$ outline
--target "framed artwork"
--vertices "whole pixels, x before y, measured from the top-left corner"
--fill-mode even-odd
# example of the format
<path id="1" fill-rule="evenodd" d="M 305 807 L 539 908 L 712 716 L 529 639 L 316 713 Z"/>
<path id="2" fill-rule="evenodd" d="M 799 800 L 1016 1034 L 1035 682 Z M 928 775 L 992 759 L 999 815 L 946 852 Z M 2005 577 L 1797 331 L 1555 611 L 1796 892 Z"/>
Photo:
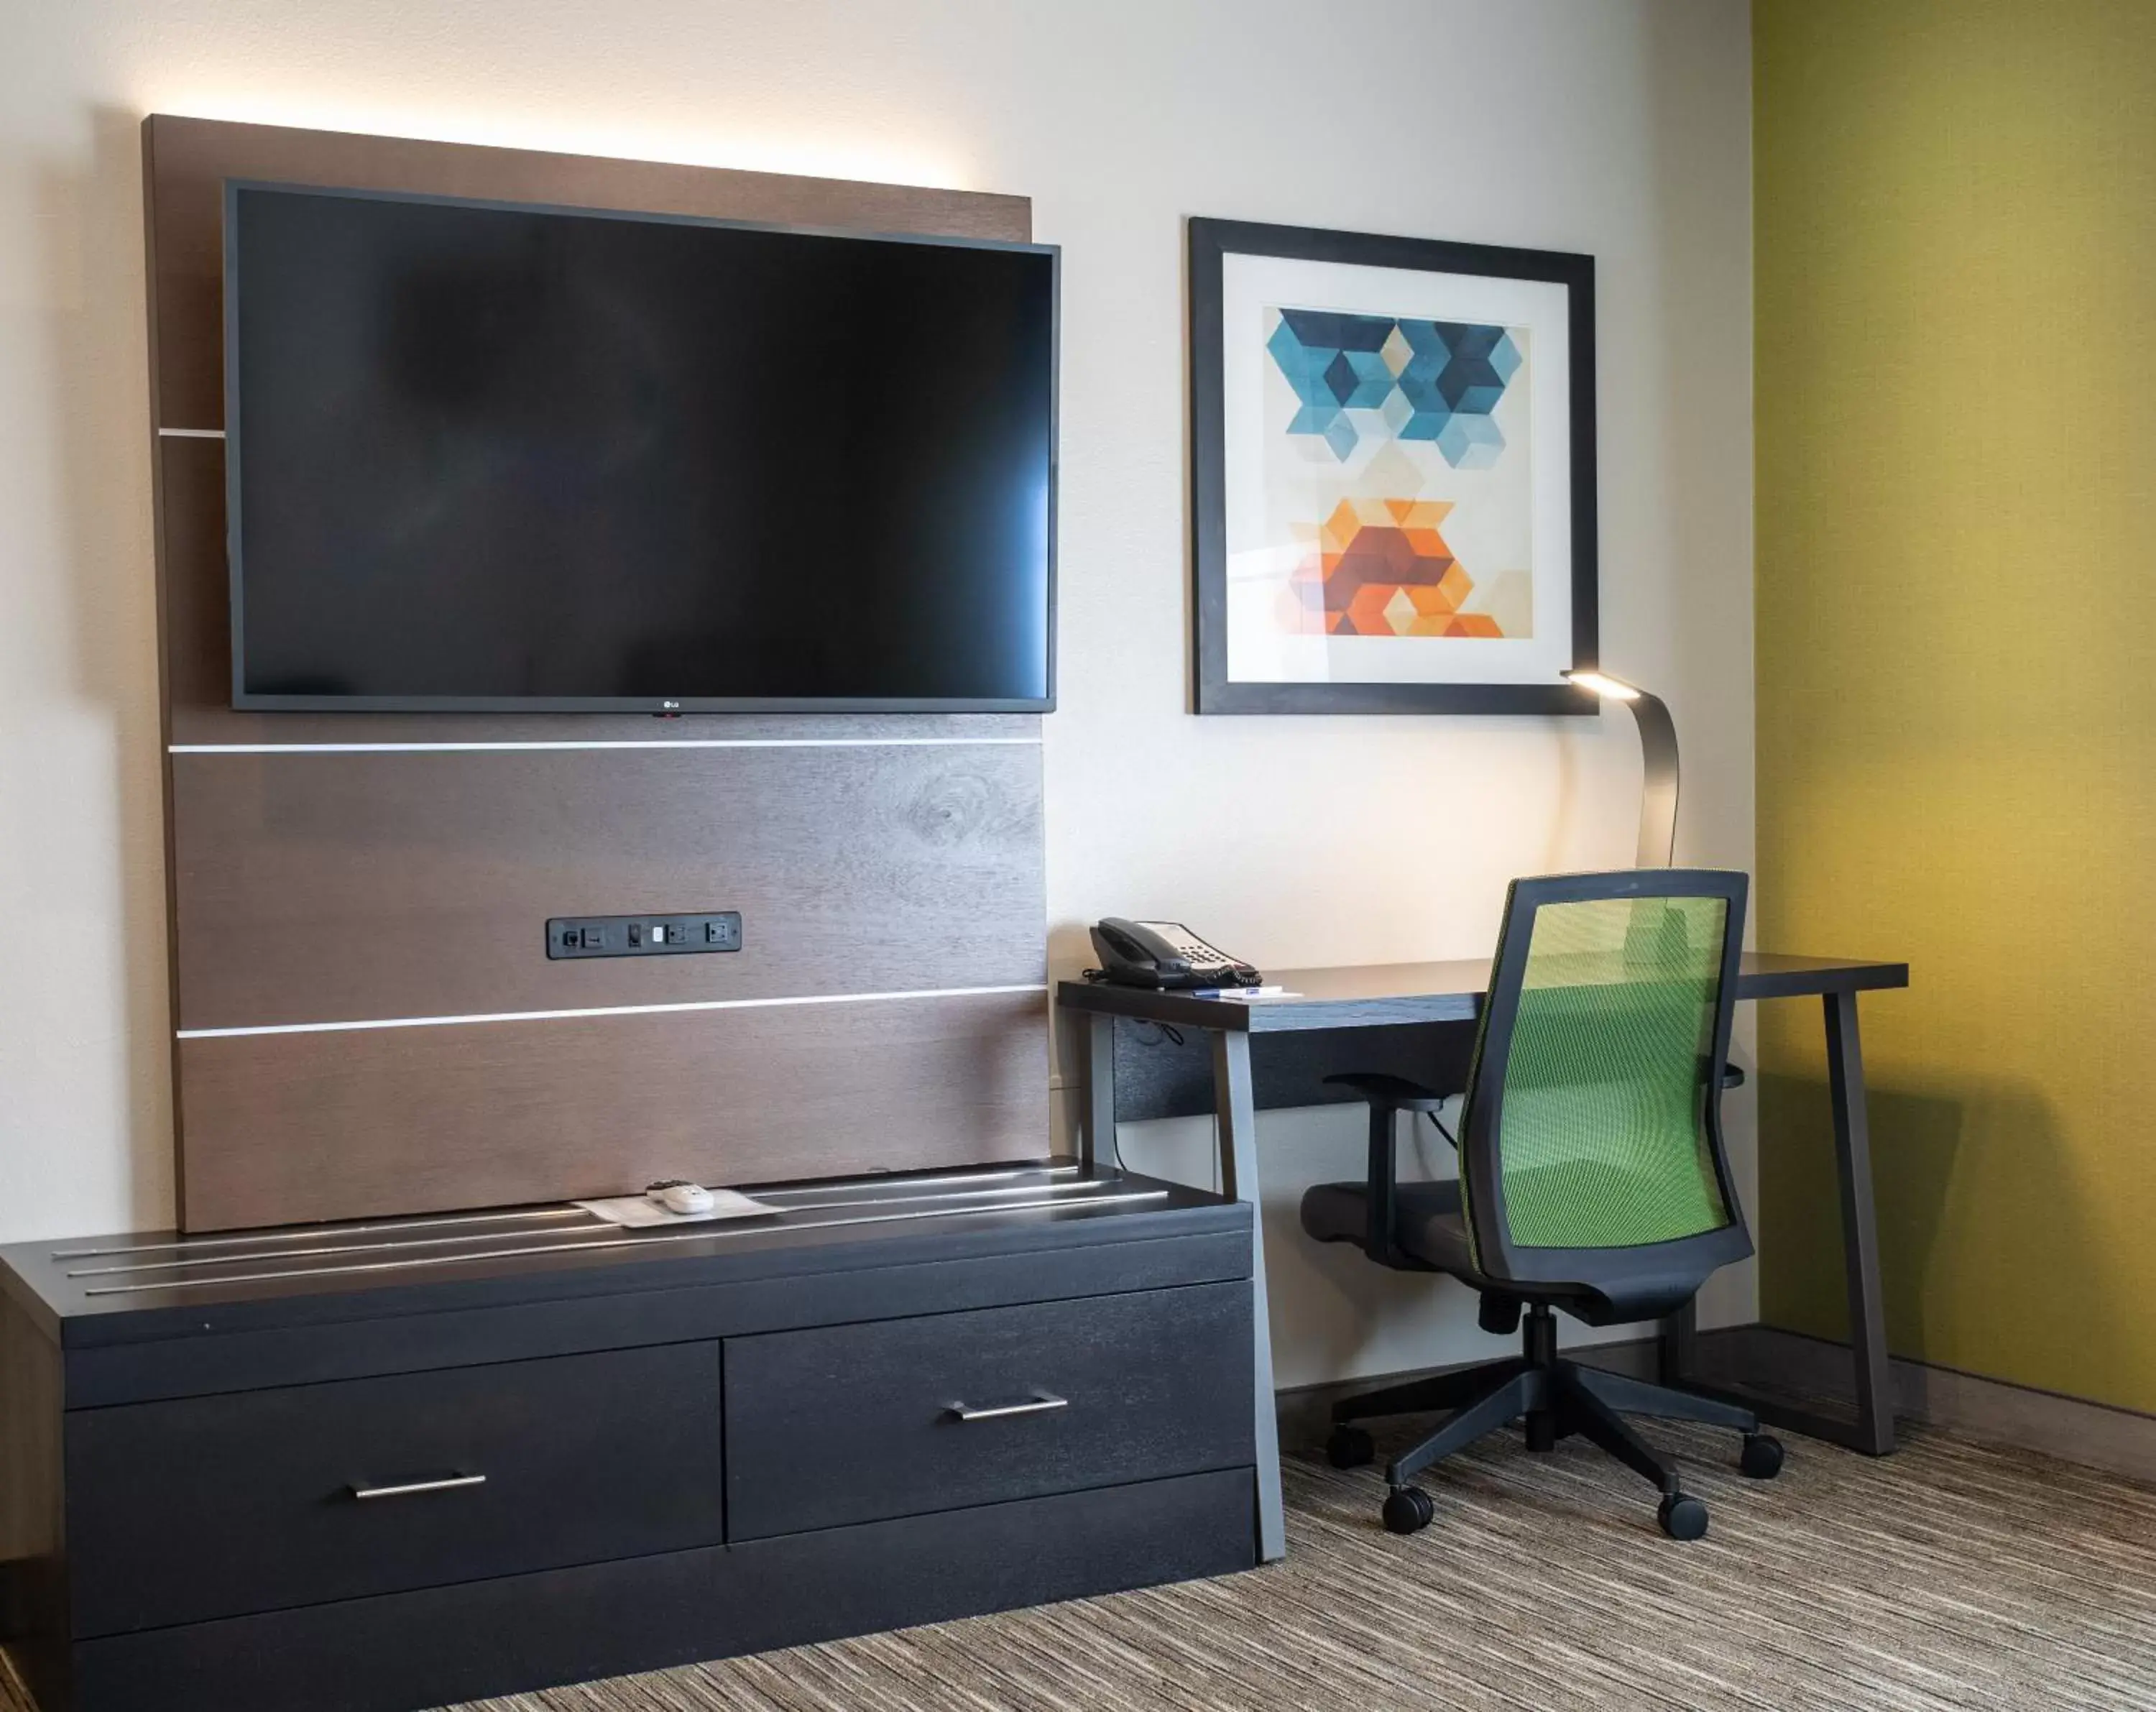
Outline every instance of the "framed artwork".
<path id="1" fill-rule="evenodd" d="M 1194 218 L 1189 227 L 1197 712 L 1206 713 L 1400 712 L 1592 714 L 1598 701 L 1558 676 L 1596 661 L 1596 536 L 1593 258 L 1581 255 Z"/>

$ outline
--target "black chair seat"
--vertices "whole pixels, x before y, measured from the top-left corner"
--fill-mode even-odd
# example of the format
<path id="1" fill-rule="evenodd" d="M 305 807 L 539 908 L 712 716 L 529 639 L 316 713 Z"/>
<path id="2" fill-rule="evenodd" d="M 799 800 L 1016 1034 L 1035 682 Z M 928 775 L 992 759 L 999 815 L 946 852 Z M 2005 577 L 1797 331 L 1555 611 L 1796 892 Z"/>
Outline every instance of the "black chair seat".
<path id="1" fill-rule="evenodd" d="M 1436 1113 L 1451 1096 L 1418 1082 L 1385 1072 L 1351 1072 L 1328 1075 L 1322 1079 L 1326 1084 L 1348 1087 L 1360 1094 L 1365 1100 L 1402 1111 Z"/>
<path id="2" fill-rule="evenodd" d="M 1495 1287 L 1522 1299 L 1556 1301 L 1585 1324 L 1604 1325 L 1661 1318 L 1691 1301 L 1705 1279 L 1702 1270 L 1680 1258 L 1665 1267 L 1633 1272 L 1597 1287 L 1584 1283 L 1509 1283 Z M 1494 1287 L 1477 1272 L 1471 1257 L 1457 1180 L 1440 1182 L 1395 1184 L 1393 1242 L 1406 1262 L 1450 1274 L 1484 1289 Z M 1306 1235 L 1319 1242 L 1367 1244 L 1368 1187 L 1359 1181 L 1313 1185 L 1301 1202 L 1301 1222 Z"/>
<path id="3" fill-rule="evenodd" d="M 1457 1180 L 1398 1184 L 1394 1190 L 1394 1242 L 1399 1252 L 1438 1270 L 1472 1274 L 1472 1267 Z M 1305 1232 L 1318 1242 L 1363 1243 L 1368 1231 L 1368 1190 L 1363 1182 L 1337 1182 L 1316 1185 L 1306 1190 L 1301 1203 L 1301 1221 Z"/>

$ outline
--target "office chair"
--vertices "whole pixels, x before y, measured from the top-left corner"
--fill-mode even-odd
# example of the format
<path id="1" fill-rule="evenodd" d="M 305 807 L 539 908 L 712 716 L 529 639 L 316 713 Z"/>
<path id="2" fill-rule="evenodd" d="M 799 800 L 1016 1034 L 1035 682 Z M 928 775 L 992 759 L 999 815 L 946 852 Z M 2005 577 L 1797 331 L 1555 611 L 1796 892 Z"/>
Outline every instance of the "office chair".
<path id="1" fill-rule="evenodd" d="M 1743 1407 L 1576 1365 L 1557 1356 L 1553 1308 L 1597 1326 L 1657 1319 L 1687 1305 L 1711 1272 L 1753 1252 L 1728 1174 L 1719 1115 L 1748 882 L 1741 873 L 1666 869 L 1522 879 L 1510 887 L 1492 977 L 1466 1078 L 1454 1182 L 1399 1183 L 1394 1159 L 1396 1113 L 1439 1114 L 1445 1095 L 1396 1076 L 1351 1073 L 1327 1079 L 1353 1087 L 1369 1105 L 1368 1181 L 1313 1185 L 1301 1202 L 1304 1230 L 1319 1242 L 1356 1243 L 1380 1266 L 1456 1277 L 1481 1292 L 1480 1324 L 1489 1333 L 1522 1332 L 1522 1357 L 1382 1389 L 1335 1404 L 1328 1457 L 1339 1468 L 1368 1463 L 1374 1449 L 1360 1419 L 1445 1410 L 1450 1417 L 1386 1468 L 1385 1527 L 1406 1535 L 1429 1524 L 1435 1506 L 1412 1477 L 1493 1431 L 1523 1418 L 1527 1448 L 1548 1452 L 1562 1437 L 1579 1433 L 1661 1488 L 1660 1524 L 1674 1539 L 1698 1539 L 1707 1529 L 1706 1506 L 1681 1491 L 1676 1470 L 1627 1426 L 1623 1413 L 1726 1425 L 1744 1434 L 1741 1469 L 1759 1479 L 1779 1473 L 1783 1449 Z"/>

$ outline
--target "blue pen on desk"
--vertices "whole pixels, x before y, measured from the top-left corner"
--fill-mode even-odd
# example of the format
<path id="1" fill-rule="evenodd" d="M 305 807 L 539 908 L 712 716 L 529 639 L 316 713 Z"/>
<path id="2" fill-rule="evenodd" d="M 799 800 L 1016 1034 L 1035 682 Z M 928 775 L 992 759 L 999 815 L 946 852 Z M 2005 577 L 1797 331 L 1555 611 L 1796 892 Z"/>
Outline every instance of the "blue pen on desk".
<path id="1" fill-rule="evenodd" d="M 1243 999 L 1284 995 L 1286 989 L 1278 985 L 1260 985 L 1189 990 L 1189 997 L 1210 999 L 1228 998 Z"/>

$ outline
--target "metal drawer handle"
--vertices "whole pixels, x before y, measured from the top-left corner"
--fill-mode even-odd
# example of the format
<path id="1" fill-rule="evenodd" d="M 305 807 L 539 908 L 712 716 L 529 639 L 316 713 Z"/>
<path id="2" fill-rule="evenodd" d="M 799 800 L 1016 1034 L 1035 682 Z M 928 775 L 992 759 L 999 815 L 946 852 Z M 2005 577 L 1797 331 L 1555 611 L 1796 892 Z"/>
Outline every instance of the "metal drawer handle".
<path id="1" fill-rule="evenodd" d="M 961 1401 L 949 1405 L 949 1411 L 958 1422 L 966 1422 L 1042 1413 L 1069 1407 L 1068 1399 L 1044 1392 L 1036 1392 L 1032 1401 L 1022 1403 L 977 1409 Z"/>
<path id="2" fill-rule="evenodd" d="M 351 1489 L 353 1498 L 360 1501 L 408 1496 L 475 1487 L 485 1483 L 487 1478 L 484 1473 L 453 1476 L 435 1479 L 377 1486 L 353 1486 Z"/>

